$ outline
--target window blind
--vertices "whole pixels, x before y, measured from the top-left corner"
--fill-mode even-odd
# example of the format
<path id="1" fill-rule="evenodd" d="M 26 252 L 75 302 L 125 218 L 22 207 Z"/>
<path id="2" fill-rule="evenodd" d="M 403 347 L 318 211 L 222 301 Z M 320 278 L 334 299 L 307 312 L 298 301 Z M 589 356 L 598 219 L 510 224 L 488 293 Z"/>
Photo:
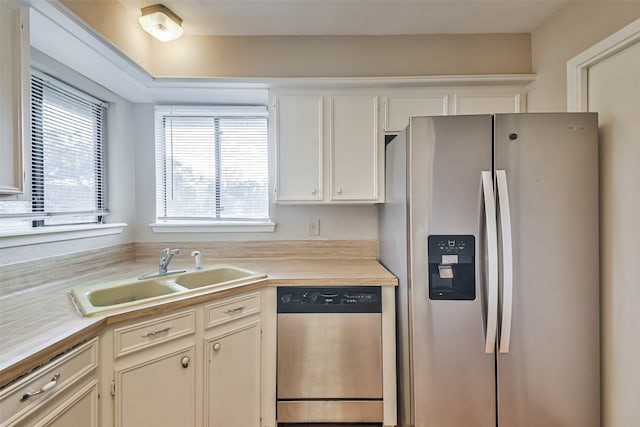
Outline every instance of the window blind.
<path id="1" fill-rule="evenodd" d="M 102 222 L 102 216 L 107 214 L 105 170 L 106 110 L 108 104 L 70 86 L 43 73 L 33 70 L 31 79 L 32 185 L 32 206 L 33 226 Z"/>
<path id="2" fill-rule="evenodd" d="M 265 107 L 156 107 L 156 159 L 157 221 L 263 221 L 269 218 L 268 189 L 268 136 L 267 113 Z"/>

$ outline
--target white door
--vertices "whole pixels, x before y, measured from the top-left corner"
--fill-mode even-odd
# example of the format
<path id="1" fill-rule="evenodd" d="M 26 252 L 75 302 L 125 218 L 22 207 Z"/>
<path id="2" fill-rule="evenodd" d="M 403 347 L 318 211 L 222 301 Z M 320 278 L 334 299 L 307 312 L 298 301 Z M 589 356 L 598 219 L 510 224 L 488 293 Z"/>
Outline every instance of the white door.
<path id="1" fill-rule="evenodd" d="M 322 181 L 323 157 L 323 97 L 314 95 L 296 95 L 294 96 L 277 96 L 276 101 L 276 125 L 277 176 L 276 193 L 277 200 L 285 202 L 314 201 L 321 201 L 323 197 Z"/>
<path id="2" fill-rule="evenodd" d="M 331 200 L 358 201 L 377 201 L 379 196 L 380 172 L 382 156 L 380 141 L 378 115 L 378 96 L 372 95 L 341 95 L 331 97 L 330 101 L 331 127 L 330 149 L 331 155 Z"/>
<path id="3" fill-rule="evenodd" d="M 483 114 L 506 113 L 518 113 L 524 111 L 524 94 L 520 89 L 508 90 L 496 90 L 491 91 L 463 90 L 456 91 L 453 97 L 453 102 L 450 114 L 457 115 L 470 115 Z"/>
<path id="4" fill-rule="evenodd" d="M 117 368 L 115 374 L 115 403 L 116 427 L 194 427 L 196 406 L 195 395 L 195 370 L 194 361 L 195 347 L 188 348 L 168 354 L 153 354 L 151 349 L 149 353 L 150 357 L 123 368 Z"/>
<path id="5" fill-rule="evenodd" d="M 55 410 L 34 424 L 23 424 L 35 427 L 98 427 L 98 386 L 96 381 L 94 381 L 84 387 L 67 400 L 59 404 Z"/>
<path id="6" fill-rule="evenodd" d="M 207 350 L 209 357 L 206 377 L 206 409 L 207 427 L 260 427 L 260 323 L 254 323 L 232 331 L 226 334 L 207 341 Z"/>
<path id="7" fill-rule="evenodd" d="M 590 67 L 588 71 L 588 110 L 599 113 L 600 146 L 601 228 L 601 264 L 603 363 L 603 425 L 607 427 L 628 427 L 637 426 L 640 419 L 640 407 L 637 403 L 640 395 L 640 368 L 637 362 L 640 358 L 640 290 L 638 275 L 638 261 L 640 257 L 640 222 L 640 113 L 640 41 Z"/>

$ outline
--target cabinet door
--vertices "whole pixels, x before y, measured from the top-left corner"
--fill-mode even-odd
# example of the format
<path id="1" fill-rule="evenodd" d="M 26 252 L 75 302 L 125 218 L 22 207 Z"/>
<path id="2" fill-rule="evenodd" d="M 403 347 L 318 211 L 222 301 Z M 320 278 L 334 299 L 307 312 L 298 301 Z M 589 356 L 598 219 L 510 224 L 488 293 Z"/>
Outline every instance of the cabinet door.
<path id="1" fill-rule="evenodd" d="M 275 102 L 276 114 L 275 119 L 277 170 L 276 197 L 278 201 L 321 201 L 323 197 L 322 179 L 323 116 L 323 96 L 290 95 L 276 97 Z"/>
<path id="2" fill-rule="evenodd" d="M 68 399 L 61 402 L 54 407 L 50 412 L 35 423 L 29 422 L 20 425 L 38 427 L 98 427 L 98 397 L 97 382 L 95 380 L 88 384 Z"/>
<path id="3" fill-rule="evenodd" d="M 385 110 L 385 132 L 400 132 L 408 126 L 410 117 L 423 116 L 433 116 L 446 115 L 448 110 L 448 94 L 438 94 L 428 95 L 426 94 L 421 96 L 415 95 L 388 95 Z"/>
<path id="4" fill-rule="evenodd" d="M 206 379 L 205 391 L 206 417 L 208 427 L 260 427 L 260 323 L 254 323 L 207 341 L 207 346 L 209 357 Z"/>
<path id="5" fill-rule="evenodd" d="M 510 91 L 502 91 L 496 90 L 492 92 L 457 92 L 454 96 L 453 115 L 460 115 L 483 114 L 501 113 L 516 113 L 524 111 L 524 93 L 516 90 Z"/>
<path id="6" fill-rule="evenodd" d="M 2 0 L 0 4 L 0 55 L 2 59 L 0 63 L 0 194 L 13 194 L 24 193 L 24 143 L 27 137 L 28 126 L 23 126 L 23 121 L 28 120 L 29 92 L 29 68 L 28 11 L 19 2 Z"/>
<path id="7" fill-rule="evenodd" d="M 379 179 L 381 154 L 381 136 L 378 117 L 378 96 L 370 95 L 341 95 L 331 97 L 330 111 L 331 123 L 330 151 L 331 155 L 331 200 L 350 201 L 377 201 L 380 195 Z"/>
<path id="8" fill-rule="evenodd" d="M 195 384 L 194 346 L 182 350 L 150 358 L 122 368 L 116 368 L 115 375 L 115 399 L 116 427 L 186 427 L 195 425 L 195 412 L 196 408 L 195 393 Z"/>

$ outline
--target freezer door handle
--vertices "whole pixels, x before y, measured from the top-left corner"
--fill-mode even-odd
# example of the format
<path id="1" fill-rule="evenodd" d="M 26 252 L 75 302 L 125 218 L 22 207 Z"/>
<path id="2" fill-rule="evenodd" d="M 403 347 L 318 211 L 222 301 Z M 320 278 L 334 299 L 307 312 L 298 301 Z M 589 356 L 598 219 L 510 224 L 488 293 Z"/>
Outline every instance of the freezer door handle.
<path id="1" fill-rule="evenodd" d="M 490 354 L 495 352 L 495 348 L 497 329 L 498 301 L 498 253 L 497 232 L 496 209 L 493 185 L 492 171 L 482 171 L 482 187 L 484 203 L 484 210 L 486 225 L 486 237 L 488 249 L 488 276 L 487 307 L 485 347 L 485 353 Z"/>
<path id="2" fill-rule="evenodd" d="M 501 323 L 499 343 L 499 353 L 509 353 L 512 321 L 513 299 L 513 257 L 512 234 L 509 197 L 507 179 L 505 170 L 496 170 L 496 176 L 501 228 L 502 258 L 502 275 L 503 283 Z"/>

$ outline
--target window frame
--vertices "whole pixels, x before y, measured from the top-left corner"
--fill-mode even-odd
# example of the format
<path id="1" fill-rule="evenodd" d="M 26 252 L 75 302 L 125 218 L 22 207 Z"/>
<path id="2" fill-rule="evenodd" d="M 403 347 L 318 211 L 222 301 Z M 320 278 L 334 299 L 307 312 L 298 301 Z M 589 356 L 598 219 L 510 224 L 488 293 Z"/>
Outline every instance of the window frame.
<path id="1" fill-rule="evenodd" d="M 107 155 L 108 138 L 107 133 L 107 120 L 109 103 L 93 96 L 72 86 L 58 78 L 32 67 L 30 79 L 32 83 L 31 110 L 31 116 L 30 125 L 32 129 L 31 136 L 31 181 L 30 214 L 33 218 L 31 229 L 67 226 L 75 226 L 98 225 L 104 223 L 104 217 L 109 214 L 108 204 Z M 42 86 L 43 91 L 39 99 L 34 95 L 33 86 L 34 77 L 44 83 L 51 83 L 54 91 L 64 92 L 64 96 L 74 97 L 79 101 L 77 105 L 84 101 L 92 106 L 87 110 L 97 131 L 92 141 L 93 157 L 95 162 L 93 171 L 95 191 L 95 199 L 94 209 L 86 212 L 86 216 L 94 216 L 94 221 L 68 222 L 57 224 L 45 224 L 45 218 L 60 217 L 79 214 L 85 214 L 85 212 L 66 212 L 47 211 L 44 206 L 47 192 L 43 174 L 45 153 L 43 138 L 44 133 L 42 115 L 41 113 L 39 122 L 34 111 L 39 108 L 42 112 L 44 99 L 44 84 Z M 34 155 L 39 146 L 40 148 L 39 156 Z M 39 132 L 33 131 L 37 126 L 41 126 Z M 41 163 L 37 168 L 36 163 Z"/>
<path id="2" fill-rule="evenodd" d="M 33 222 L 47 217 L 33 211 L 33 169 L 31 156 L 33 141 L 32 133 L 28 131 L 29 139 L 24 148 L 29 154 L 25 153 L 25 172 L 27 176 L 24 197 L 11 198 L 5 197 L 0 199 L 2 203 L 19 204 L 24 208 L 11 213 L 12 209 L 0 217 L 9 219 L 14 218 L 20 218 L 30 223 L 30 227 L 0 229 L 0 249 L 30 245 L 115 235 L 123 233 L 128 224 L 124 222 L 116 222 L 108 223 L 104 222 L 105 216 L 109 213 L 107 209 L 100 211 L 94 209 L 96 222 L 57 224 L 33 227 Z M 100 99 L 83 89 L 76 88 L 77 79 L 73 78 L 71 82 L 65 81 L 63 76 L 58 77 L 58 71 L 51 74 L 44 70 L 50 67 L 46 64 L 31 65 L 28 76 L 29 88 L 31 88 L 32 73 L 54 81 L 62 87 L 76 95 L 104 104 L 105 110 L 102 119 L 102 167 L 100 173 L 102 177 L 102 201 L 95 204 L 102 203 L 103 207 L 107 208 L 108 196 L 108 146 L 109 142 L 108 131 L 110 113 L 108 109 L 109 103 Z M 25 126 L 32 127 L 31 111 L 33 100 L 28 96 L 30 104 L 26 108 L 29 113 Z M 80 83 L 80 87 L 87 86 Z"/>
<path id="3" fill-rule="evenodd" d="M 270 197 L 268 189 L 270 177 L 269 168 L 269 147 L 268 111 L 266 106 L 229 106 L 207 105 L 156 105 L 154 109 L 154 152 L 156 159 L 155 171 L 157 175 L 154 181 L 156 198 L 166 198 L 168 192 L 165 163 L 166 157 L 166 140 L 162 139 L 164 134 L 164 128 L 158 129 L 160 125 L 164 126 L 166 117 L 175 111 L 179 116 L 195 117 L 199 116 L 214 117 L 214 127 L 219 125 L 218 119 L 236 116 L 264 117 L 267 121 L 266 138 L 267 188 L 266 192 L 268 216 L 266 218 L 228 219 L 221 216 L 221 175 L 220 160 L 221 141 L 216 139 L 214 148 L 215 152 L 215 193 L 219 196 L 215 196 L 215 208 L 211 216 L 203 217 L 177 217 L 165 216 L 167 212 L 166 202 L 161 209 L 162 201 L 157 199 L 155 205 L 155 221 L 149 225 L 154 233 L 163 233 L 252 232 L 275 232 L 276 223 L 272 221 Z M 165 187 L 161 190 L 157 187 L 160 183 Z"/>

